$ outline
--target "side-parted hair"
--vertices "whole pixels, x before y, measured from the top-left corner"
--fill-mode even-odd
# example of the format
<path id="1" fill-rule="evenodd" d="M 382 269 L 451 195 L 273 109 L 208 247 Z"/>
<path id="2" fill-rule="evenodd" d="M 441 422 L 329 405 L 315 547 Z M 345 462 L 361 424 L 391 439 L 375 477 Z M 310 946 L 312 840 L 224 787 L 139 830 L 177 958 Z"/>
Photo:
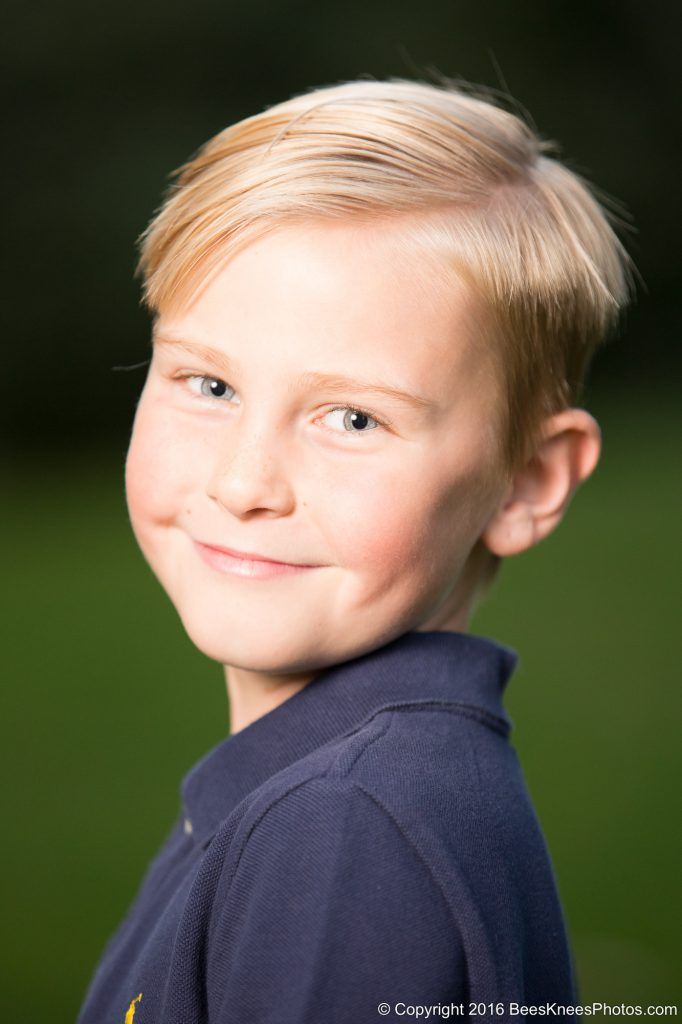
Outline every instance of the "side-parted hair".
<path id="1" fill-rule="evenodd" d="M 143 300 L 154 315 L 183 307 L 214 268 L 239 248 L 283 222 L 310 218 L 367 219 L 405 214 L 401 250 L 416 261 L 427 252 L 469 282 L 487 312 L 487 344 L 500 372 L 504 400 L 492 414 L 499 423 L 503 462 L 509 474 L 532 453 L 543 417 L 578 402 L 592 354 L 610 333 L 631 296 L 634 266 L 610 224 L 621 219 L 606 208 L 616 203 L 552 156 L 556 143 L 544 140 L 521 117 L 498 106 L 489 90 L 442 76 L 440 85 L 401 79 L 352 81 L 308 91 L 225 128 L 179 168 L 149 226 L 139 237 Z"/>

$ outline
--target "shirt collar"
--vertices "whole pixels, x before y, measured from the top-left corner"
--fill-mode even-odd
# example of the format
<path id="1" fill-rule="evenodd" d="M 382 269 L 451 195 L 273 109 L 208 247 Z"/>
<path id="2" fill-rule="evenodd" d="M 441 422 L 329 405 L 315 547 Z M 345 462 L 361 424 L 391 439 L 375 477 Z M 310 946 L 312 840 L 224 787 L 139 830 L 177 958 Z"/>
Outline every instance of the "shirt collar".
<path id="1" fill-rule="evenodd" d="M 195 838 L 200 841 L 211 836 L 241 800 L 270 777 L 330 741 L 350 731 L 383 707 L 405 702 L 442 701 L 478 708 L 494 727 L 507 736 L 512 724 L 502 704 L 502 693 L 519 657 L 515 651 L 485 637 L 449 631 L 409 631 L 378 649 L 323 670 L 303 688 L 275 708 L 215 746 L 188 771 L 181 784 L 183 806 Z"/>

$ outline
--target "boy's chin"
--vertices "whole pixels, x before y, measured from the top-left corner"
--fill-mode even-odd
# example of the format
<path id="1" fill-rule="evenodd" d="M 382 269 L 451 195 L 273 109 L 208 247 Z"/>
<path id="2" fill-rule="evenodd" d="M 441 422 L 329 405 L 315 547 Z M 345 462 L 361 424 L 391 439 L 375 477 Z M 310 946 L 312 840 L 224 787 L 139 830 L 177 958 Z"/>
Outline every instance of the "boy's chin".
<path id="1" fill-rule="evenodd" d="M 182 623 L 191 642 L 208 658 L 226 666 L 232 666 L 255 672 L 282 675 L 317 670 L 326 661 L 331 664 L 334 659 L 334 651 L 324 650 L 312 631 L 301 623 L 300 629 L 292 629 L 290 623 L 277 625 L 272 620 L 259 622 L 210 623 L 205 620 L 195 621 L 189 616 L 181 615 Z"/>
<path id="2" fill-rule="evenodd" d="M 419 607 L 396 608 L 395 604 L 372 608 L 349 603 L 347 608 L 311 608 L 309 603 L 286 602 L 262 615 L 238 605 L 231 611 L 224 605 L 219 609 L 213 601 L 180 601 L 174 603 L 189 639 L 206 657 L 223 665 L 259 673 L 287 675 L 319 671 L 379 648 L 415 625 L 420 620 Z"/>

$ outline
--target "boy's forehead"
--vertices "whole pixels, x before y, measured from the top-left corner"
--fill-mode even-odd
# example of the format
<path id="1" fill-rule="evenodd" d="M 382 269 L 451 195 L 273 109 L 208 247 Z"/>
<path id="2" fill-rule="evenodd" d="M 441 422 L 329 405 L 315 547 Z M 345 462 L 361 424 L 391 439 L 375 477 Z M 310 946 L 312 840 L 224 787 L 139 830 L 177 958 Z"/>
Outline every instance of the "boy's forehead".
<path id="1" fill-rule="evenodd" d="M 157 318 L 153 337 L 178 340 L 217 349 L 236 364 L 256 359 L 323 373 L 391 372 L 395 383 L 402 376 L 404 384 L 433 393 L 452 373 L 459 377 L 474 374 L 486 357 L 475 300 L 464 280 L 432 256 L 407 250 L 396 224 L 308 222 L 280 225 L 223 261 L 199 287 L 188 307 Z"/>

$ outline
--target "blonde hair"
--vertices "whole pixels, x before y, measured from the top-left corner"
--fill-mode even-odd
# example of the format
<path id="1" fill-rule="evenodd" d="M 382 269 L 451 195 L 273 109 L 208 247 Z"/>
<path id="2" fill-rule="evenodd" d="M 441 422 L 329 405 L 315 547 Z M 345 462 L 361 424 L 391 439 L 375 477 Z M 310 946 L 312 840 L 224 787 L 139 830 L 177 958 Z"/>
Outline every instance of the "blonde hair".
<path id="1" fill-rule="evenodd" d="M 315 218 L 386 218 L 406 214 L 401 249 L 416 261 L 428 253 L 465 278 L 480 298 L 489 328 L 482 340 L 499 366 L 503 400 L 493 414 L 499 423 L 502 463 L 509 475 L 532 454 L 543 418 L 578 401 L 591 357 L 610 332 L 631 295 L 634 266 L 610 223 L 620 219 L 606 208 L 614 202 L 551 155 L 557 144 L 544 140 L 519 116 L 498 105 L 491 91 L 442 77 L 440 85 L 402 79 L 350 81 L 308 91 L 223 129 L 174 173 L 176 178 L 139 242 L 144 301 L 153 313 L 180 308 L 228 255 L 284 221 Z"/>

